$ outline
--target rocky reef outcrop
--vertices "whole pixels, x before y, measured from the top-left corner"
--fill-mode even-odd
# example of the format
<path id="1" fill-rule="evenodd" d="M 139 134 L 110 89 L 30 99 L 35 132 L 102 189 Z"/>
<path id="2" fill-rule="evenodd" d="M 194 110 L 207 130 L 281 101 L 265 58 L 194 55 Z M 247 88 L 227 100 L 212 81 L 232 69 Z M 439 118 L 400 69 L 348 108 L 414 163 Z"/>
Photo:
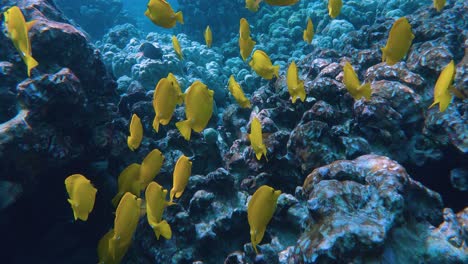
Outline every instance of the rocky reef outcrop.
<path id="1" fill-rule="evenodd" d="M 385 263 L 412 263 L 416 262 L 433 263 L 463 263 L 468 261 L 466 242 L 464 210 L 456 216 L 451 209 L 444 209 L 440 195 L 428 189 L 410 177 L 401 165 L 385 157 L 372 155 L 366 155 L 351 161 L 337 161 L 329 165 L 315 169 L 305 180 L 303 190 L 307 203 L 310 225 L 302 235 L 295 247 L 286 252 L 291 263 L 332 263 L 353 262 L 370 263 L 374 262 Z"/>
<path id="2" fill-rule="evenodd" d="M 64 225 L 68 210 L 68 205 L 56 202 L 63 200 L 63 176 L 69 174 L 87 170 L 93 162 L 105 159 L 112 145 L 112 121 L 115 116 L 118 99 L 116 92 L 116 83 L 106 68 L 99 51 L 91 43 L 84 33 L 70 24 L 67 19 L 56 7 L 52 0 L 26 1 L 2 1 L 2 12 L 14 5 L 19 5 L 27 21 L 38 20 L 30 32 L 33 55 L 40 65 L 32 71 L 32 77 L 28 78 L 25 66 L 12 43 L 4 34 L 0 34 L 0 64 L 2 68 L 0 75 L 0 85 L 2 92 L 2 99 L 0 134 L 0 175 L 2 204 L 0 213 L 1 231 L 4 236 L 6 248 L 1 253 L 3 260 L 10 263 L 22 263 L 29 261 L 28 256 L 18 256 L 15 251 L 22 246 L 28 246 L 33 236 L 37 239 L 30 255 L 36 261 L 52 262 L 61 259 L 73 259 L 73 257 L 65 257 L 66 246 L 56 242 L 55 232 L 72 237 L 77 229 Z M 51 260 L 47 252 L 46 247 L 56 247 L 58 259 Z M 77 237 L 70 240 L 71 245 L 77 245 L 86 239 Z"/>

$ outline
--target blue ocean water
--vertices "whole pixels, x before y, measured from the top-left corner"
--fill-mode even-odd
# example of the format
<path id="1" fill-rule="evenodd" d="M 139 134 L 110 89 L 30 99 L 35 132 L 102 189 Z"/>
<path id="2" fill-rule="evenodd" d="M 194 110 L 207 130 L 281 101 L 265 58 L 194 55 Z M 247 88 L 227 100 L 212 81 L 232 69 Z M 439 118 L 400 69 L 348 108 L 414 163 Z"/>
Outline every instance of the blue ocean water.
<path id="1" fill-rule="evenodd" d="M 392 0 L 385 1 L 225 0 L 148 0 L 2 0 L 0 6 L 3 33 L 0 39 L 0 263 L 199 263 L 281 263 L 468 263 L 468 117 L 468 2 L 463 0 L 432 1 Z"/>

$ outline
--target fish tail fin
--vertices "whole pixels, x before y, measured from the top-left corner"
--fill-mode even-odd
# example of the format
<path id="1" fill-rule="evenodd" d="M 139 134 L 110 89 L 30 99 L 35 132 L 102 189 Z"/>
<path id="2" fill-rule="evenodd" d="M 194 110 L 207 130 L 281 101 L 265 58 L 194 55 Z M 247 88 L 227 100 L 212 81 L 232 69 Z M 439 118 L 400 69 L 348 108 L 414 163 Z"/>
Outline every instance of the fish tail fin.
<path id="1" fill-rule="evenodd" d="M 122 194 L 121 193 L 117 193 L 112 200 L 112 203 L 115 208 L 118 206 L 118 202 L 119 203 L 122 196 Z"/>
<path id="2" fill-rule="evenodd" d="M 184 120 L 186 121 L 181 121 L 176 123 L 176 127 L 177 127 L 181 134 L 187 141 L 190 140 L 191 132 L 190 120 Z"/>
<path id="3" fill-rule="evenodd" d="M 27 21 L 26 26 L 28 31 L 30 31 L 30 30 L 37 22 L 37 20 L 32 20 L 28 22 Z"/>
<path id="4" fill-rule="evenodd" d="M 263 154 L 262 152 L 259 152 L 255 154 L 258 161 L 259 160 L 260 160 Z"/>
<path id="5" fill-rule="evenodd" d="M 369 100 L 371 96 L 371 84 L 369 83 L 365 83 L 359 87 L 359 89 L 361 93 L 362 96 L 365 97 L 366 100 Z"/>
<path id="6" fill-rule="evenodd" d="M 273 65 L 274 74 L 278 79 L 279 77 L 279 72 L 280 66 L 279 65 L 275 65 L 274 67 Z"/>
<path id="7" fill-rule="evenodd" d="M 443 94 L 445 95 L 441 96 L 439 104 L 439 108 L 440 112 L 444 112 L 448 107 L 452 99 L 452 95 L 449 93 L 447 94 Z"/>
<path id="8" fill-rule="evenodd" d="M 262 153 L 268 163 L 267 152 L 266 146 L 263 150 L 263 153 Z"/>
<path id="9" fill-rule="evenodd" d="M 28 73 L 28 77 L 32 76 L 31 75 L 31 70 L 39 65 L 39 64 L 32 56 L 28 55 L 27 54 L 24 58 L 25 62 L 27 66 Z"/>
<path id="10" fill-rule="evenodd" d="M 171 189 L 170 194 L 169 200 L 169 204 L 173 203 L 173 199 L 175 194 L 175 189 Z"/>
<path id="11" fill-rule="evenodd" d="M 159 129 L 160 121 L 157 115 L 156 115 L 153 121 L 153 124 L 152 125 L 154 130 L 158 133 Z"/>
<path id="12" fill-rule="evenodd" d="M 451 86 L 450 85 L 449 90 L 453 95 L 459 99 L 466 99 L 466 96 L 459 90 L 453 86 Z"/>
<path id="13" fill-rule="evenodd" d="M 180 11 L 179 11 L 175 14 L 175 18 L 177 22 L 178 21 L 180 24 L 184 24 L 183 13 Z"/>
<path id="14" fill-rule="evenodd" d="M 172 231 L 170 225 L 166 222 L 168 221 L 164 220 L 154 225 L 153 230 L 158 240 L 161 235 L 166 239 L 171 239 L 172 235 Z"/>
<path id="15" fill-rule="evenodd" d="M 294 91 L 291 95 L 291 100 L 294 105 L 297 99 L 296 91 L 295 93 Z"/>

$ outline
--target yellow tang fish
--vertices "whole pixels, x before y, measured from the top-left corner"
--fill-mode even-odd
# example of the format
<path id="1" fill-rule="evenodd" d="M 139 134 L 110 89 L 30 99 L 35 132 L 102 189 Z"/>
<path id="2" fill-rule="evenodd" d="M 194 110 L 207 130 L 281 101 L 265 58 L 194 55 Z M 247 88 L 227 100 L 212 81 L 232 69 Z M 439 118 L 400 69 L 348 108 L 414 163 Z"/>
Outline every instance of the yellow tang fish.
<path id="1" fill-rule="evenodd" d="M 172 237 L 172 233 L 170 225 L 168 224 L 166 220 L 162 220 L 164 209 L 171 204 L 166 201 L 167 191 L 162 186 L 155 182 L 151 182 L 147 187 L 145 193 L 146 204 L 147 216 L 147 220 L 149 224 L 152 228 L 158 240 L 161 234 L 165 239 L 169 239 Z"/>
<path id="2" fill-rule="evenodd" d="M 349 62 L 346 62 L 344 68 L 343 66 L 344 74 L 343 83 L 348 91 L 355 100 L 359 100 L 363 97 L 368 100 L 370 99 L 371 95 L 371 87 L 370 83 L 365 83 L 361 85 L 357 75 L 352 66 Z"/>
<path id="3" fill-rule="evenodd" d="M 246 1 L 246 6 L 245 6 L 248 10 L 253 12 L 257 12 L 259 7 L 259 3 L 263 0 L 246 0 L 245 3 Z"/>
<path id="4" fill-rule="evenodd" d="M 183 59 L 183 56 L 179 42 L 176 36 L 174 34 L 172 37 L 172 41 L 173 47 L 176 53 L 179 58 L 179 59 Z"/>
<path id="5" fill-rule="evenodd" d="M 145 15 L 155 24 L 162 27 L 167 28 L 171 28 L 175 26 L 177 22 L 184 24 L 182 11 L 175 13 L 171 6 L 167 1 L 163 0 L 150 0 L 147 6 L 147 10 L 145 11 Z"/>
<path id="6" fill-rule="evenodd" d="M 228 88 L 230 92 L 234 98 L 241 108 L 250 108 L 251 106 L 249 99 L 247 99 L 241 87 L 236 81 L 233 75 L 231 75 L 229 79 L 228 86 Z"/>
<path id="7" fill-rule="evenodd" d="M 239 32 L 240 38 L 246 39 L 250 38 L 250 26 L 248 22 L 245 18 L 241 18 L 240 21 L 240 25 Z"/>
<path id="8" fill-rule="evenodd" d="M 32 57 L 32 52 L 30 40 L 28 33 L 37 21 L 33 20 L 28 22 L 26 22 L 22 12 L 19 7 L 13 6 L 4 13 L 6 29 L 8 33 L 8 36 L 12 41 L 14 45 L 27 67 L 27 73 L 29 78 L 31 75 L 31 70 L 37 66 L 38 66 L 38 62 Z"/>
<path id="9" fill-rule="evenodd" d="M 343 5 L 342 0 L 329 0 L 328 2 L 328 6 L 329 16 L 333 19 L 337 17 L 340 13 L 342 6 Z"/>
<path id="10" fill-rule="evenodd" d="M 159 173 L 162 166 L 165 158 L 161 151 L 157 149 L 154 149 L 145 157 L 141 164 L 139 172 L 139 176 L 140 186 L 141 190 L 144 190 L 149 183 L 153 180 L 158 173 Z"/>
<path id="11" fill-rule="evenodd" d="M 439 12 L 443 9 L 446 3 L 446 0 L 433 0 L 434 8 Z"/>
<path id="12" fill-rule="evenodd" d="M 136 163 L 132 163 L 123 170 L 120 174 L 118 178 L 118 191 L 112 200 L 114 207 L 118 207 L 117 206 L 121 198 L 126 192 L 130 192 L 138 197 L 140 196 L 141 185 L 140 180 L 140 171 L 141 165 Z"/>
<path id="13" fill-rule="evenodd" d="M 184 191 L 188 182 L 189 178 L 191 174 L 192 163 L 189 159 L 189 158 L 184 155 L 182 155 L 177 161 L 177 162 L 174 169 L 173 176 L 173 186 L 170 192 L 170 202 L 171 204 L 175 196 L 175 198 L 180 198 Z"/>
<path id="14" fill-rule="evenodd" d="M 241 56 L 244 61 L 249 57 L 256 43 L 250 36 L 250 27 L 246 19 L 245 18 L 241 18 L 240 22 L 239 37 L 239 44 L 240 52 Z"/>
<path id="15" fill-rule="evenodd" d="M 143 129 L 140 118 L 135 114 L 133 114 L 131 119 L 129 131 L 130 131 L 130 136 L 128 136 L 127 141 L 128 147 L 133 151 L 137 149 L 140 145 L 143 138 Z"/>
<path id="16" fill-rule="evenodd" d="M 293 104 L 295 103 L 297 98 L 299 98 L 303 103 L 306 97 L 306 93 L 303 80 L 300 80 L 298 74 L 297 66 L 293 60 L 287 71 L 287 78 L 286 76 L 288 89 Z"/>
<path id="17" fill-rule="evenodd" d="M 112 259 L 116 259 L 119 254 L 119 249 L 126 246 L 131 244 L 132 238 L 135 231 L 137 227 L 140 217 L 140 209 L 142 200 L 136 196 L 128 192 L 124 194 L 124 195 L 119 203 L 115 214 L 114 225 L 114 229 L 113 236 L 109 239 L 108 246 L 108 251 L 112 257 Z"/>
<path id="18" fill-rule="evenodd" d="M 311 44 L 314 34 L 314 29 L 312 21 L 309 17 L 308 19 L 307 26 L 303 33 L 303 40 L 307 42 L 309 44 Z"/>
<path id="19" fill-rule="evenodd" d="M 386 46 L 382 50 L 382 61 L 386 61 L 387 64 L 391 66 L 403 59 L 409 50 L 413 40 L 415 36 L 413 34 L 411 30 L 411 26 L 408 21 L 406 17 L 402 17 L 395 21 L 390 31 Z"/>
<path id="20" fill-rule="evenodd" d="M 281 194 L 281 190 L 275 190 L 271 187 L 266 185 L 261 185 L 256 191 L 251 198 L 248 204 L 247 215 L 248 213 L 248 221 L 250 228 L 251 243 L 256 253 L 258 253 L 256 246 L 260 243 L 263 238 L 266 228 L 272 217 L 276 209 L 277 201 Z"/>
<path id="21" fill-rule="evenodd" d="M 114 246 L 116 246 L 116 251 L 114 252 L 114 256 L 111 256 L 110 252 L 109 251 L 109 243 L 110 239 L 114 236 L 114 231 L 115 230 L 111 229 L 101 238 L 98 244 L 98 256 L 99 260 L 98 264 L 119 264 L 125 255 L 130 245 L 130 243 L 122 244 L 118 243 Z"/>
<path id="22" fill-rule="evenodd" d="M 257 117 L 253 117 L 252 121 L 251 122 L 251 132 L 248 136 L 250 140 L 252 149 L 253 149 L 256 155 L 257 160 L 261 159 L 262 155 L 265 156 L 265 157 L 268 162 L 268 159 L 266 155 L 267 153 L 267 149 L 263 142 L 262 130 L 260 121 Z"/>
<path id="23" fill-rule="evenodd" d="M 153 96 L 153 106 L 155 113 L 155 117 L 152 125 L 155 131 L 158 132 L 160 124 L 167 125 L 170 121 L 173 115 L 176 105 L 183 103 L 183 94 L 180 88 L 180 86 L 177 80 L 173 74 L 169 72 L 167 78 L 162 78 L 158 83 L 155 89 Z"/>
<path id="24" fill-rule="evenodd" d="M 249 64 L 254 71 L 260 76 L 268 80 L 272 79 L 274 75 L 275 76 L 279 79 L 279 70 L 280 66 L 278 65 L 273 66 L 271 61 L 269 57 L 264 51 L 260 50 L 256 50 L 253 55 L 251 60 Z"/>
<path id="25" fill-rule="evenodd" d="M 196 81 L 187 89 L 185 97 L 185 110 L 186 120 L 182 121 L 176 123 L 176 126 L 179 130 L 182 135 L 186 140 L 190 140 L 191 132 L 192 128 L 196 132 L 200 132 L 204 130 L 208 123 L 212 115 L 213 109 L 213 102 L 214 90 L 209 90 L 206 85 L 199 81 Z"/>
<path id="26" fill-rule="evenodd" d="M 452 86 L 453 81 L 455 77 L 456 71 L 455 65 L 453 59 L 442 71 L 435 85 L 434 92 L 434 102 L 429 108 L 433 107 L 434 105 L 439 104 L 439 111 L 444 112 L 448 107 L 452 99 L 452 96 L 450 92 L 450 89 Z"/>
<path id="27" fill-rule="evenodd" d="M 209 26 L 208 25 L 204 33 L 204 35 L 205 41 L 208 48 L 211 48 L 212 44 L 212 32 Z"/>
<path id="28" fill-rule="evenodd" d="M 75 220 L 79 219 L 83 221 L 87 221 L 89 213 L 93 210 L 97 190 L 86 177 L 80 174 L 74 174 L 69 176 L 65 180 L 65 186 L 69 197 L 68 201 L 72 207 Z"/>
<path id="29" fill-rule="evenodd" d="M 300 0 L 264 0 L 267 4 L 275 6 L 288 6 L 296 4 Z"/>

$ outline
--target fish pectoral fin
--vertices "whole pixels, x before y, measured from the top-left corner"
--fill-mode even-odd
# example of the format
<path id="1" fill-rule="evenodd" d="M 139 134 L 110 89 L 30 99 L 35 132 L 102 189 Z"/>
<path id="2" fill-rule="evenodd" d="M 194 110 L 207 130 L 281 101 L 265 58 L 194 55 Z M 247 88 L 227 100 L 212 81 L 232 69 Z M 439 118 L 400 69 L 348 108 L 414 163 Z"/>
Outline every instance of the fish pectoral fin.
<path id="1" fill-rule="evenodd" d="M 39 21 L 37 20 L 34 20 L 30 21 L 26 23 L 27 31 L 31 31 L 29 30 Z"/>

